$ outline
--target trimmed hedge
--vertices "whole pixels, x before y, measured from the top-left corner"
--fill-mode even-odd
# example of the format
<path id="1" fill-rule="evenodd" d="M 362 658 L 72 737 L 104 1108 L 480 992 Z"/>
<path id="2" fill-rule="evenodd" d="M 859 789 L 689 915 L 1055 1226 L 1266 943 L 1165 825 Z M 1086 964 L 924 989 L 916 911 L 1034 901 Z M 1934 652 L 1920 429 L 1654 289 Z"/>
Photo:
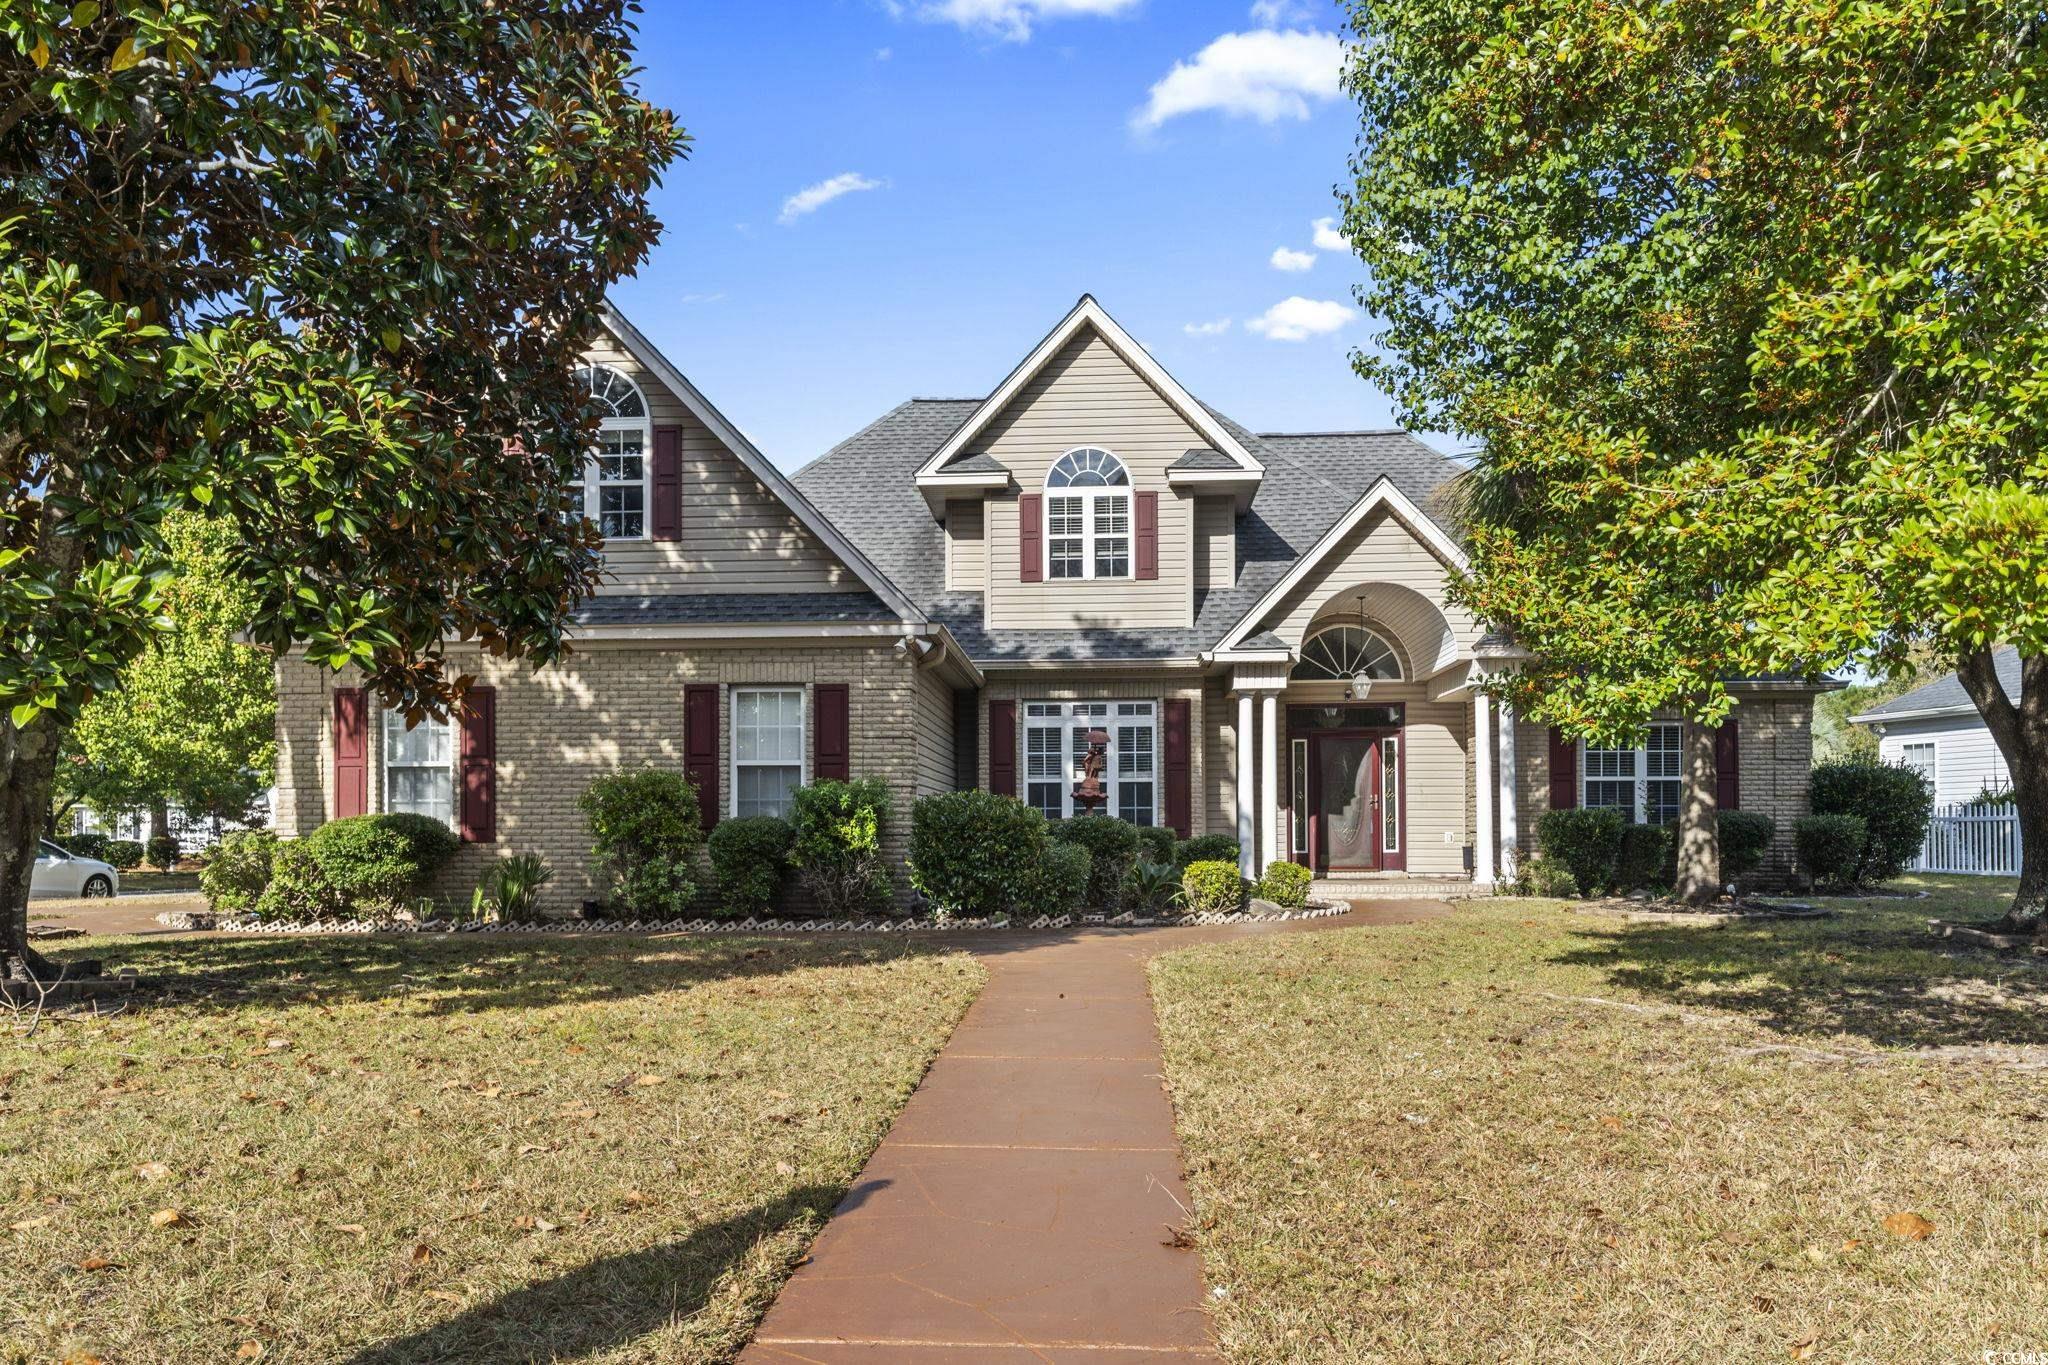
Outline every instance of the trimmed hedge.
<path id="1" fill-rule="evenodd" d="M 909 874 L 913 887 L 937 909 L 968 918 L 988 917 L 1008 911 L 1033 876 L 1048 843 L 1044 816 L 1017 798 L 974 790 L 929 795 L 914 802 L 908 854 Z"/>
<path id="2" fill-rule="evenodd" d="M 882 843 L 891 801 L 888 786 L 878 778 L 849 781 L 822 780 L 793 792 L 791 864 L 823 913 L 836 918 L 855 917 L 887 911 L 893 898 L 889 877 L 883 862 Z"/>
<path id="3" fill-rule="evenodd" d="M 1775 837 L 1776 825 L 1770 817 L 1754 812 L 1731 810 L 1717 812 L 1716 823 L 1720 849 L 1721 878 L 1725 882 L 1738 882 L 1761 866 L 1767 849 Z"/>
<path id="4" fill-rule="evenodd" d="M 252 830 L 228 835 L 217 847 L 201 874 L 200 886 L 210 908 L 217 913 L 246 913 L 254 910 L 259 899 L 271 880 L 274 856 L 279 841 L 271 831 Z"/>
<path id="5" fill-rule="evenodd" d="M 790 823 L 772 815 L 721 820 L 707 839 L 709 856 L 723 910 L 737 917 L 758 916 L 772 908 L 786 873 L 795 832 Z"/>
<path id="6" fill-rule="evenodd" d="M 1269 867 L 1254 893 L 1259 897 L 1287 909 L 1300 909 L 1306 905 L 1313 874 L 1307 866 L 1291 862 L 1276 862 Z"/>
<path id="7" fill-rule="evenodd" d="M 311 849 L 309 838 L 281 841 L 274 850 L 269 881 L 255 902 L 254 913 L 260 918 L 268 920 L 318 920 L 343 917 L 349 909 L 348 902 L 328 879 Z"/>
<path id="8" fill-rule="evenodd" d="M 1622 826 L 1612 882 L 1613 889 L 1622 894 L 1671 879 L 1675 869 L 1676 827 L 1629 823 Z"/>
<path id="9" fill-rule="evenodd" d="M 703 842 L 696 789 L 683 772 L 650 767 L 597 777 L 577 800 L 593 839 L 593 853 L 610 870 L 617 899 L 627 913 L 646 918 L 671 918 L 687 912 L 696 899 L 695 859 Z"/>
<path id="10" fill-rule="evenodd" d="M 1177 839 L 1172 829 L 1161 826 L 1136 826 L 1136 830 L 1141 846 L 1139 856 L 1141 860 L 1157 864 L 1173 865 Z"/>
<path id="11" fill-rule="evenodd" d="M 1810 807 L 1815 815 L 1850 815 L 1864 820 L 1867 835 L 1852 878 L 1856 885 L 1874 885 L 1898 877 L 1921 849 L 1933 811 L 1933 791 L 1927 780 L 1915 770 L 1896 765 L 1844 761 L 1816 765 L 1810 777 Z"/>
<path id="12" fill-rule="evenodd" d="M 108 839 L 105 844 L 101 859 L 118 869 L 125 870 L 141 865 L 144 855 L 144 847 L 139 841 L 119 839 Z"/>
<path id="13" fill-rule="evenodd" d="M 326 823 L 302 840 L 328 885 L 348 909 L 388 913 L 404 906 L 460 846 L 455 835 L 442 823 L 419 815 L 390 814 L 353 817 Z"/>
<path id="14" fill-rule="evenodd" d="M 1624 819 L 1620 811 L 1610 808 L 1571 808 L 1546 811 L 1538 821 L 1538 841 L 1543 855 L 1569 872 L 1581 895 L 1593 895 L 1613 884 L 1621 850 Z"/>
<path id="15" fill-rule="evenodd" d="M 172 834 L 150 836 L 146 845 L 146 857 L 149 864 L 164 872 L 174 871 L 181 856 L 179 840 Z"/>
<path id="16" fill-rule="evenodd" d="M 1794 840 L 1797 857 L 1810 882 L 1817 886 L 1833 889 L 1854 887 L 1865 856 L 1869 827 L 1863 817 L 1846 814 L 1819 814 L 1800 818 L 1794 822 Z"/>
<path id="17" fill-rule="evenodd" d="M 1050 825 L 1050 836 L 1057 843 L 1075 845 L 1087 851 L 1092 862 L 1085 895 L 1085 906 L 1111 913 L 1117 908 L 1123 883 L 1137 860 L 1141 840 L 1138 828 L 1120 819 L 1100 814 L 1090 814 Z"/>
<path id="18" fill-rule="evenodd" d="M 1239 864 L 1241 857 L 1241 847 L 1236 839 L 1226 835 L 1203 835 L 1176 843 L 1173 858 L 1176 867 L 1184 872 L 1193 863 L 1206 861 L 1227 862 L 1235 866 Z"/>
<path id="19" fill-rule="evenodd" d="M 96 832 L 80 831 L 56 841 L 75 857 L 106 861 L 106 850 L 110 840 L 106 834 Z"/>
<path id="20" fill-rule="evenodd" d="M 1522 867 L 1514 888 L 1518 895 L 1552 898 L 1573 898 L 1579 895 L 1578 884 L 1569 869 L 1553 858 L 1541 854 L 1526 861 Z"/>
<path id="21" fill-rule="evenodd" d="M 1184 904 L 1190 914 L 1217 914 L 1234 912 L 1241 907 L 1244 897 L 1244 883 L 1237 863 L 1217 860 L 1201 860 L 1189 864 L 1183 872 L 1182 883 Z"/>
<path id="22" fill-rule="evenodd" d="M 1025 916 L 1074 914 L 1086 909 L 1093 861 L 1086 848 L 1076 842 L 1047 842 L 1036 862 L 1021 881 L 1015 901 L 1015 911 Z"/>

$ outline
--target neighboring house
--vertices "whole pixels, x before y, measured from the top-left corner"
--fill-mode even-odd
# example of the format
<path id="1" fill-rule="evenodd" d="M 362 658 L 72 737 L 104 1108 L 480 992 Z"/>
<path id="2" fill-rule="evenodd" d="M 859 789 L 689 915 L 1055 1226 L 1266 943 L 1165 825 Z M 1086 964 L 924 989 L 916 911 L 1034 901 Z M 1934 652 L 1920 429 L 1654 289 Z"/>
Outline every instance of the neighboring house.
<path id="1" fill-rule="evenodd" d="M 607 538 L 608 585 L 575 613 L 573 657 L 541 673 L 479 656 L 460 660 L 482 683 L 470 721 L 408 730 L 358 689 L 295 658 L 280 664 L 278 828 L 302 833 L 341 813 L 413 809 L 451 820 L 469 846 L 448 875 L 453 892 L 501 852 L 541 852 L 555 867 L 561 904 L 601 892 L 575 798 L 597 774 L 649 762 L 686 769 L 697 783 L 705 819 L 786 811 L 793 786 L 825 776 L 880 776 L 897 798 L 887 849 L 900 867 L 916 796 L 981 785 L 1065 818 L 1091 729 L 1107 733 L 1109 812 L 1139 823 L 1238 837 L 1248 873 L 1291 857 L 1329 876 L 1490 885 L 1533 845 L 1536 817 L 1551 805 L 1616 805 L 1648 821 L 1676 816 L 1683 729 L 1660 723 L 1631 749 L 1589 749 L 1525 722 L 1508 723 L 1474 684 L 1514 655 L 1447 595 L 1464 553 L 1441 492 L 1461 468 L 1402 432 L 1252 434 L 1192 396 L 1087 296 L 987 397 L 905 402 L 792 477 L 782 474 L 628 323 L 615 314 L 588 356 L 591 388 L 608 410 L 583 497 Z M 1721 737 L 1724 800 L 1788 821 L 1805 810 L 1812 682 L 1737 683 L 1738 708 Z"/>
<path id="2" fill-rule="evenodd" d="M 2011 773 L 1987 726 L 1954 673 L 1851 717 L 1851 723 L 1866 726 L 1877 736 L 1880 761 L 1916 768 L 1932 783 L 1936 808 L 1969 802 L 1985 792 L 2006 793 L 2012 790 Z M 2005 647 L 1993 655 L 1997 676 L 2007 695 L 2017 704 L 2021 693 L 2021 667 L 2017 649 Z"/>

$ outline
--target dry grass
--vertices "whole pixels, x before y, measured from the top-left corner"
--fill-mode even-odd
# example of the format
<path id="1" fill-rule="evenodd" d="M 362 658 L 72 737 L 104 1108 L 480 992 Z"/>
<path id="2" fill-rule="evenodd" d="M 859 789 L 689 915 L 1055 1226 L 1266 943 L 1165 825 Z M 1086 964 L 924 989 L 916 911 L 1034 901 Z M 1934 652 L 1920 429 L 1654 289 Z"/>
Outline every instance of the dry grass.
<path id="1" fill-rule="evenodd" d="M 31 1039 L 0 1040 L 0 1228 L 11 1268 L 0 1280 L 0 1360 L 377 1362 L 708 1361 L 729 1359 L 915 1085 L 984 978 L 970 959 L 889 943 L 706 942 L 695 940 L 115 940 L 77 948 L 164 978 L 150 1004 L 122 1018 L 45 1023 Z"/>
<path id="2" fill-rule="evenodd" d="M 1156 960 L 1153 984 L 1223 1347 L 1234 1362 L 1471 1361 L 1975 1360 L 1985 1350 L 2048 1350 L 2048 1070 L 2048 964 L 1947 946 L 1925 934 L 1929 914 L 1988 916 L 2011 886 L 1953 880 L 1931 902 L 1855 901 L 1833 921 L 1647 925 L 1572 913 L 1561 902 L 1474 902 L 1447 921 L 1204 947 Z M 1907 1211 L 1933 1223 L 1924 1241 L 1886 1230 L 1886 1218 Z"/>

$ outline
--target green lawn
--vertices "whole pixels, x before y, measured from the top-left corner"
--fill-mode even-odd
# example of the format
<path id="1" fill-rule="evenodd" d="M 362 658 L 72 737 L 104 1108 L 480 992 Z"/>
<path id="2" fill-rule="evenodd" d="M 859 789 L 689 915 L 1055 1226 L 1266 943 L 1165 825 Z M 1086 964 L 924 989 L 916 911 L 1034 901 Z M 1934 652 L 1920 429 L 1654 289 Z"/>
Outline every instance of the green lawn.
<path id="1" fill-rule="evenodd" d="M 1839 902 L 1840 917 L 1815 923 L 1635 924 L 1542 901 L 1478 901 L 1432 923 L 1211 945 L 1155 960 L 1153 986 L 1221 1341 L 1233 1362 L 1468 1361 L 1976 1360 L 1984 1350 L 2048 1348 L 2048 961 L 1961 949 L 1926 935 L 1929 915 L 1989 917 L 2012 884 L 1931 878 L 1932 900 Z M 1903 1213 L 1927 1219 L 1932 1235 L 1915 1239 Z"/>
<path id="2" fill-rule="evenodd" d="M 897 944 L 618 940 L 110 940 L 79 950 L 168 979 L 138 1010 L 117 1019 L 44 1021 L 31 1038 L 0 1039 L 0 1232 L 11 1244 L 0 1292 L 0 1361 L 178 1362 L 247 1359 L 335 1362 L 712 1361 L 730 1358 L 887 1127 L 985 977 L 971 959 Z"/>

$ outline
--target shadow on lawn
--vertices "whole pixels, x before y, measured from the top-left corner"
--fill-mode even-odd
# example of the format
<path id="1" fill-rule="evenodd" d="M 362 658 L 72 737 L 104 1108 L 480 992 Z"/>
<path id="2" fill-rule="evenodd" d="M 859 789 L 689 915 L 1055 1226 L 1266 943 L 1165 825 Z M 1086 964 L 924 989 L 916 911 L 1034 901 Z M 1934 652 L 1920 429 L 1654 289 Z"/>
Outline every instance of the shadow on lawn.
<path id="1" fill-rule="evenodd" d="M 622 1346 L 703 1310 L 718 1282 L 759 1244 L 803 1220 L 821 1225 L 837 1206 L 853 1208 L 889 1181 L 865 1182 L 841 1203 L 844 1186 L 811 1186 L 794 1189 L 782 1198 L 698 1229 L 678 1242 L 595 1260 L 570 1272 L 478 1304 L 435 1326 L 360 1350 L 345 1365 L 417 1365 L 421 1362 L 486 1362 L 575 1359 L 597 1350 Z"/>
<path id="2" fill-rule="evenodd" d="M 1924 912 L 1851 910 L 1838 919 L 1806 923 L 1761 920 L 1720 926 L 1628 925 L 1614 932 L 1586 935 L 1554 961 L 1603 970 L 1614 984 L 1673 1004 L 1738 1012 L 1768 1028 L 1790 1034 L 1849 1034 L 1885 1046 L 1930 1047 L 1959 1044 L 2048 1044 L 2048 973 L 2029 961 L 1937 944 L 1924 930 Z"/>

